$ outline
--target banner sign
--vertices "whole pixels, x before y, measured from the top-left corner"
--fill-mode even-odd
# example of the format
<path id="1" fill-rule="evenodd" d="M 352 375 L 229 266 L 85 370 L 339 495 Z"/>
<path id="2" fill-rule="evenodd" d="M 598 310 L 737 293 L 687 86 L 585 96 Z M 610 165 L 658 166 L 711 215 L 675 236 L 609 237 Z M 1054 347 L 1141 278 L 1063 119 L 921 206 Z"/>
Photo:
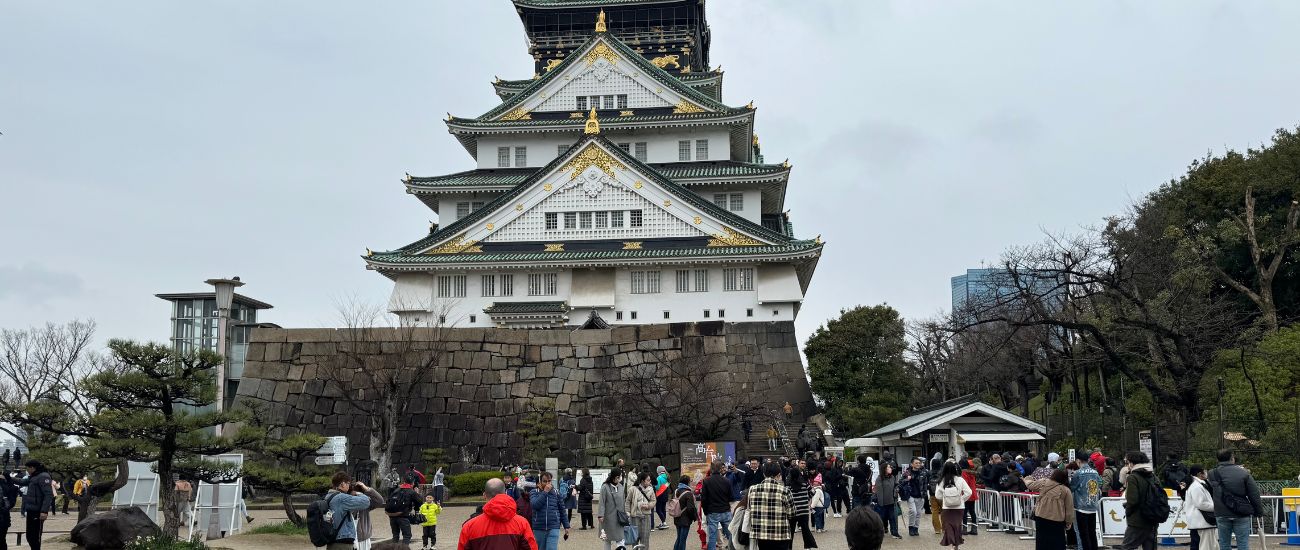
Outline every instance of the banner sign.
<path id="1" fill-rule="evenodd" d="M 1127 526 L 1123 497 L 1110 497 L 1101 499 L 1101 524 L 1103 536 L 1122 536 Z M 1162 537 L 1169 536 L 1185 536 L 1190 534 L 1184 519 L 1182 510 L 1183 500 L 1178 497 L 1170 497 L 1168 501 L 1171 512 L 1169 518 L 1158 527 L 1157 534 Z"/>
<path id="2" fill-rule="evenodd" d="M 693 482 L 704 477 L 710 464 L 717 459 L 732 465 L 736 460 L 736 446 L 734 441 L 716 441 L 712 442 L 680 443 L 682 474 L 690 477 Z"/>

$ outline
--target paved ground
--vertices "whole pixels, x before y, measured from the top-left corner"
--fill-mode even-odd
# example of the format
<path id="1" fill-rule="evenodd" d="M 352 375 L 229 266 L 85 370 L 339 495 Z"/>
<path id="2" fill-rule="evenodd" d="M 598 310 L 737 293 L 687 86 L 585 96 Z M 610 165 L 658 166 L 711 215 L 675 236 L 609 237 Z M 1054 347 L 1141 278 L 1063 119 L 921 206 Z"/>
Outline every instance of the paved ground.
<path id="1" fill-rule="evenodd" d="M 306 549 L 311 547 L 305 538 L 263 535 L 240 535 L 212 542 L 212 548 L 227 548 L 231 550 L 277 550 Z M 471 507 L 449 507 L 439 518 L 439 549 L 454 550 L 460 526 L 473 511 Z M 1015 536 L 998 533 L 983 533 L 978 536 L 967 538 L 967 544 L 962 547 L 972 550 L 1015 550 L 1032 548 L 1032 541 L 1023 541 Z M 924 531 L 919 537 L 907 537 L 905 527 L 903 541 L 886 537 L 884 548 L 888 550 L 938 549 L 940 537 Z M 820 549 L 827 550 L 848 550 L 842 530 L 844 520 L 828 517 L 826 521 L 827 532 L 815 534 Z M 561 550 L 603 550 L 603 545 L 595 531 L 581 531 L 574 529 L 569 540 L 560 542 Z M 653 532 L 650 547 L 654 550 L 671 550 L 675 535 L 669 530 Z M 255 525 L 283 521 L 283 513 L 277 510 L 254 510 Z M 46 550 L 66 550 L 74 548 L 66 539 L 66 534 L 53 537 L 64 541 L 52 540 L 42 545 Z M 67 531 L 72 525 L 71 516 L 60 515 L 49 522 L 49 529 Z M 386 540 L 390 535 L 385 526 L 376 533 L 376 542 Z M 693 550 L 699 548 L 699 538 L 693 535 L 687 548 Z M 794 550 L 802 550 L 802 542 L 796 537 Z M 414 547 L 419 548 L 418 529 L 415 533 L 417 539 Z M 922 521 L 923 527 L 929 525 L 927 516 Z M 579 517 L 575 514 L 574 519 L 576 526 Z M 13 539 L 11 534 L 8 542 L 12 544 Z"/>

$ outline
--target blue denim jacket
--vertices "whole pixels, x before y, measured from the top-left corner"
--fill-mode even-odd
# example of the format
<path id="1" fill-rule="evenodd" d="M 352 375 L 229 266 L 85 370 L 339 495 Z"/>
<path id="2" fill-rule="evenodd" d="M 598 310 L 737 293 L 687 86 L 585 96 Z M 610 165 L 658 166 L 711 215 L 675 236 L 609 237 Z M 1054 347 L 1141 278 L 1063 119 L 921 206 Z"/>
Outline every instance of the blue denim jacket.
<path id="1" fill-rule="evenodd" d="M 329 499 L 329 507 L 333 515 L 333 522 L 338 528 L 336 539 L 340 540 L 355 539 L 356 535 L 356 528 L 355 521 L 352 516 L 352 512 L 368 510 L 371 503 L 370 497 L 364 494 L 356 495 L 341 493 L 332 488 L 327 495 Z"/>
<path id="2" fill-rule="evenodd" d="M 1070 487 L 1074 497 L 1074 506 L 1076 511 L 1089 512 L 1096 512 L 1099 508 L 1099 503 L 1105 489 L 1100 476 L 1091 466 L 1083 466 L 1071 476 Z"/>

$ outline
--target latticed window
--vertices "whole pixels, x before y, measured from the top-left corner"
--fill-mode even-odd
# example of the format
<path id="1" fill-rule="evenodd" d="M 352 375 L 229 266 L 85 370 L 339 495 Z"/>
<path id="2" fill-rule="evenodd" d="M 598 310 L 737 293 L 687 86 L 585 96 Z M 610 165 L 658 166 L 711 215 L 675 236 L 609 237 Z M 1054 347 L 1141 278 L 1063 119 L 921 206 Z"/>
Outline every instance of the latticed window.
<path id="1" fill-rule="evenodd" d="M 591 229 L 593 224 L 593 212 L 579 212 L 579 229 Z"/>
<path id="2" fill-rule="evenodd" d="M 629 227 L 636 228 L 642 228 L 643 214 L 642 210 L 630 210 L 629 213 Z"/>
<path id="3" fill-rule="evenodd" d="M 557 286 L 558 274 L 552 273 L 536 273 L 528 275 L 528 290 L 530 296 L 551 296 L 557 294 Z"/>
<path id="4" fill-rule="evenodd" d="M 724 290 L 729 291 L 752 291 L 754 283 L 754 268 L 727 268 L 723 270 L 724 282 Z"/>
<path id="5" fill-rule="evenodd" d="M 577 212 L 564 212 L 564 229 L 575 229 L 577 226 Z"/>
<path id="6" fill-rule="evenodd" d="M 690 287 L 691 277 L 690 270 L 676 270 L 676 292 L 681 293 L 690 292 Z"/>
<path id="7" fill-rule="evenodd" d="M 515 147 L 515 167 L 525 167 L 527 164 L 527 147 Z"/>
<path id="8" fill-rule="evenodd" d="M 638 161 L 645 162 L 647 161 L 647 142 L 636 142 L 634 147 L 635 153 L 635 157 Z"/>
<path id="9" fill-rule="evenodd" d="M 708 140 L 696 140 L 696 160 L 708 160 Z"/>
<path id="10" fill-rule="evenodd" d="M 694 291 L 699 292 L 706 292 L 708 289 L 708 270 L 700 269 L 694 271 L 695 282 L 694 285 Z"/>
<path id="11" fill-rule="evenodd" d="M 615 95 L 603 95 L 602 108 L 605 109 L 615 109 Z"/>
<path id="12" fill-rule="evenodd" d="M 691 160 L 690 156 L 691 150 L 691 142 L 688 140 L 680 140 L 679 143 L 679 161 L 687 161 Z"/>
<path id="13" fill-rule="evenodd" d="M 619 94 L 617 97 L 617 108 L 622 109 L 627 109 L 628 105 L 628 94 Z"/>
<path id="14" fill-rule="evenodd" d="M 502 168 L 510 166 L 510 147 L 498 147 L 498 167 L 502 167 Z"/>
<path id="15" fill-rule="evenodd" d="M 577 110 L 582 111 L 587 111 L 588 107 L 587 96 L 577 96 L 576 101 L 577 99 Z"/>
<path id="16" fill-rule="evenodd" d="M 500 277 L 500 283 L 499 296 L 513 296 L 513 274 L 502 274 Z"/>
<path id="17" fill-rule="evenodd" d="M 496 275 L 481 275 L 481 296 L 488 297 L 496 296 Z"/>
<path id="18" fill-rule="evenodd" d="M 742 211 L 743 207 L 744 197 L 742 193 L 731 193 L 730 196 L 730 202 L 729 209 L 732 211 Z"/>
<path id="19" fill-rule="evenodd" d="M 624 211 L 611 211 L 610 214 L 610 223 L 612 228 L 622 228 L 624 225 Z"/>
<path id="20" fill-rule="evenodd" d="M 549 230 L 553 230 L 558 229 L 558 219 L 559 213 L 555 212 L 546 212 L 545 215 L 545 229 Z"/>
<path id="21" fill-rule="evenodd" d="M 563 156 L 567 151 L 569 147 L 570 146 L 562 144 L 557 146 L 557 156 Z"/>
<path id="22" fill-rule="evenodd" d="M 651 294 L 660 292 L 660 271 L 631 271 L 631 292 L 634 294 Z"/>
<path id="23" fill-rule="evenodd" d="M 624 143 L 618 143 L 617 146 L 625 152 L 631 153 L 629 152 L 631 152 L 630 148 L 631 144 L 627 142 L 622 142 Z"/>
<path id="24" fill-rule="evenodd" d="M 717 193 L 713 195 L 713 203 L 717 206 L 724 209 L 728 209 L 728 195 L 724 193 Z"/>
<path id="25" fill-rule="evenodd" d="M 599 211 L 594 213 L 595 217 L 595 227 L 598 229 L 603 229 L 608 227 L 608 222 L 609 212 L 603 211 Z"/>
<path id="26" fill-rule="evenodd" d="M 438 297 L 464 297 L 466 290 L 466 275 L 445 275 L 438 277 Z"/>

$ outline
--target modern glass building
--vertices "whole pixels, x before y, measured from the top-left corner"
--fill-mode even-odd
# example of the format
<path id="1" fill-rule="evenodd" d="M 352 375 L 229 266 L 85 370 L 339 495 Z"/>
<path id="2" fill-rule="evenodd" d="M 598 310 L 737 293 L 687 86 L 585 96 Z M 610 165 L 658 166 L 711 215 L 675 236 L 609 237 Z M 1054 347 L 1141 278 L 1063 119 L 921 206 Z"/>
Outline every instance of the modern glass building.
<path id="1" fill-rule="evenodd" d="M 1008 270 L 997 268 L 968 269 L 965 274 L 951 277 L 951 311 L 960 315 L 969 315 L 969 309 L 973 307 L 977 310 L 1007 303 L 1016 300 L 1019 291 Z M 1025 275 L 1022 283 L 1038 289 L 1032 293 L 1040 296 L 1047 307 L 1052 309 L 1059 308 L 1065 296 L 1064 287 L 1058 287 L 1055 274 L 1044 272 L 1036 272 L 1037 277 Z"/>
<path id="2" fill-rule="evenodd" d="M 158 298 L 171 302 L 172 306 L 171 325 L 171 343 L 178 352 L 185 353 L 206 349 L 220 353 L 229 358 L 223 383 L 225 407 L 229 408 L 233 403 L 244 368 L 248 342 L 253 329 L 259 327 L 277 327 L 272 323 L 258 323 L 258 311 L 274 307 L 267 303 L 236 293 L 232 301 L 225 345 L 219 345 L 219 319 L 215 292 L 188 293 L 156 294 Z"/>

